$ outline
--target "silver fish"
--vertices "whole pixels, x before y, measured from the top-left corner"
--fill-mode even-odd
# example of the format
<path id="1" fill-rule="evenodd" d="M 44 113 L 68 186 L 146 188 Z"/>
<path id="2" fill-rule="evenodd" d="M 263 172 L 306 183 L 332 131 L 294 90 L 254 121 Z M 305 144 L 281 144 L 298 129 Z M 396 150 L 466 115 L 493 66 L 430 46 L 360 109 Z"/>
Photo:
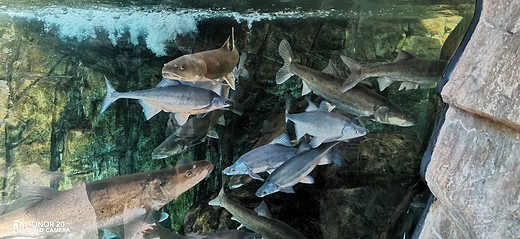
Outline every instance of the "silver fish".
<path id="1" fill-rule="evenodd" d="M 259 197 L 263 197 L 279 191 L 287 193 L 294 193 L 293 186 L 298 183 L 303 183 L 310 184 L 314 183 L 314 179 L 308 174 L 318 165 L 326 164 L 333 162 L 340 165 L 341 159 L 338 154 L 328 152 L 340 142 L 332 142 L 330 143 L 325 143 L 314 149 L 310 149 L 302 152 L 284 163 L 271 173 L 262 186 L 257 191 L 255 195 Z"/>
<path id="2" fill-rule="evenodd" d="M 276 219 L 272 218 L 264 202 L 261 203 L 254 211 L 246 208 L 230 200 L 225 194 L 222 188 L 219 195 L 214 199 L 209 202 L 209 205 L 223 207 L 233 215 L 233 219 L 239 222 L 248 229 L 260 234 L 265 238 L 272 239 L 305 239 L 306 237 L 299 232 L 288 225 Z"/>
<path id="3" fill-rule="evenodd" d="M 213 170 L 213 165 L 207 161 L 197 161 L 171 168 L 110 178 L 84 184 L 68 190 L 62 191 L 40 186 L 27 186 L 25 192 L 21 198 L 9 205 L 4 205 L 0 217 L 0 237 L 40 237 L 49 236 L 55 233 L 86 233 L 97 236 L 100 229 L 135 223 L 141 223 L 152 211 L 156 211 L 204 179 Z M 47 228 L 57 230 L 39 230 L 30 222 L 47 222 L 51 221 L 56 222 L 63 222 L 59 224 L 47 225 Z M 13 225 L 21 225 L 16 223 L 26 223 L 30 228 L 24 227 L 28 230 L 13 230 Z"/>
<path id="4" fill-rule="evenodd" d="M 292 147 L 287 133 L 283 133 L 271 143 L 252 150 L 243 155 L 232 165 L 223 170 L 223 174 L 230 175 L 237 175 L 246 174 L 255 179 L 262 181 L 265 180 L 257 174 L 264 172 L 271 172 L 288 160 L 296 155 L 297 149 Z"/>
<path id="5" fill-rule="evenodd" d="M 354 82 L 344 79 L 338 74 L 330 74 L 325 72 L 314 70 L 305 66 L 300 65 L 294 62 L 294 56 L 289 43 L 285 39 L 280 42 L 279 47 L 279 53 L 283 60 L 284 64 L 278 71 L 276 75 L 276 83 L 281 84 L 287 80 L 293 75 L 297 75 L 303 79 L 315 79 L 319 81 L 336 81 L 343 82 L 343 85 L 348 86 L 347 90 L 355 86 L 359 82 Z"/>
<path id="6" fill-rule="evenodd" d="M 410 112 L 397 106 L 384 97 L 359 84 L 344 93 L 340 90 L 343 83 L 343 79 L 328 77 L 324 78 L 306 77 L 301 77 L 303 86 L 302 95 L 305 95 L 312 91 L 317 95 L 322 97 L 327 101 L 333 104 L 339 109 L 364 119 L 367 119 L 386 124 L 396 125 L 404 127 L 416 125 L 417 117 Z M 301 71 L 299 74 L 306 76 L 306 72 L 309 68 L 302 67 L 291 61 L 290 67 L 292 72 Z M 329 59 L 329 65 L 323 71 L 333 75 L 339 75 L 337 70 Z M 279 53 L 283 55 L 285 51 L 290 51 L 290 47 L 287 42 L 287 45 L 283 47 L 284 51 Z"/>
<path id="7" fill-rule="evenodd" d="M 350 139 L 361 137 L 367 134 L 368 130 L 355 124 L 347 117 L 327 111 L 323 109 L 321 110 L 309 100 L 309 105 L 304 113 L 290 114 L 287 111 L 289 107 L 289 102 L 286 107 L 286 119 L 294 122 L 295 133 L 298 140 L 306 134 L 314 136 L 310 143 L 311 147 L 316 148 L 323 142 L 342 141 L 346 141 Z"/>
<path id="8" fill-rule="evenodd" d="M 231 105 L 233 101 L 219 96 L 213 91 L 195 87 L 183 85 L 177 82 L 165 79 L 158 84 L 156 88 L 138 91 L 126 92 L 117 92 L 106 78 L 107 93 L 101 107 L 100 114 L 104 112 L 112 103 L 121 98 L 138 99 L 142 107 L 147 121 L 161 111 L 172 112 L 176 113 L 175 118 L 179 125 L 183 125 L 187 120 L 190 115 L 200 114 L 227 107 Z"/>
<path id="9" fill-rule="evenodd" d="M 443 60 L 416 58 L 406 51 L 401 50 L 394 62 L 370 66 L 364 66 L 352 59 L 345 56 L 341 56 L 342 61 L 346 64 L 351 71 L 351 74 L 348 78 L 347 82 L 359 82 L 370 77 L 378 77 L 379 89 L 383 90 L 395 81 L 400 81 L 402 82 L 399 90 L 406 89 L 417 89 L 419 85 L 423 86 L 428 85 L 435 85 L 441 77 L 447 64 L 447 61 Z M 342 92 L 346 91 L 349 86 L 344 84 L 342 87 Z"/>
<path id="10" fill-rule="evenodd" d="M 196 53 L 182 56 L 171 61 L 165 64 L 162 70 L 162 74 L 164 78 L 175 80 L 192 81 L 209 81 L 219 85 L 220 83 L 219 79 L 224 78 L 228 85 L 234 90 L 235 88 L 235 77 L 233 74 L 233 70 L 239 61 L 239 55 L 234 42 L 234 31 L 232 28 L 233 46 L 233 50 L 230 50 L 229 45 L 229 37 L 221 48 Z"/>

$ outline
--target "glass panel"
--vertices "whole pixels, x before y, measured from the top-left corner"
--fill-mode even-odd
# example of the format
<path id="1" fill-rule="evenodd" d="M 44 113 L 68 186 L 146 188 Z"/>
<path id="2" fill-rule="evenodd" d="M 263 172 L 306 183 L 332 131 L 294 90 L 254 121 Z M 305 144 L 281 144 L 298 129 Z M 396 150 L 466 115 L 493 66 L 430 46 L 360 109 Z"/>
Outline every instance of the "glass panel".
<path id="1" fill-rule="evenodd" d="M 74 238 L 129 238 L 135 235 L 171 237 L 182 235 L 206 234 L 235 229 L 241 224 L 231 219 L 231 214 L 246 227 L 241 233 L 254 231 L 270 238 L 410 238 L 430 193 L 419 177 L 420 161 L 443 105 L 436 93 L 435 86 L 468 27 L 474 11 L 474 1 L 406 1 L 273 0 L 265 1 L 98 1 L 25 1 L 0 2 L 0 184 L 0 236 L 40 236 L 54 238 L 66 234 Z M 252 212 L 262 201 L 268 206 L 272 219 Z"/>

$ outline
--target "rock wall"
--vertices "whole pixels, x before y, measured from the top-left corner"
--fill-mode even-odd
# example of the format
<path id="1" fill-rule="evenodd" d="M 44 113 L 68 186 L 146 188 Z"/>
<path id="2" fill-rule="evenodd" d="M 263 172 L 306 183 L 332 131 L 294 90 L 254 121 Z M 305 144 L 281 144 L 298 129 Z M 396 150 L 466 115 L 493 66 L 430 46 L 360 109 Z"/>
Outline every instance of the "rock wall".
<path id="1" fill-rule="evenodd" d="M 518 80 L 520 60 L 519 56 L 520 42 L 519 28 L 520 2 L 512 0 L 491 1 L 484 0 L 482 15 L 476 29 L 451 78 L 442 91 L 443 100 L 450 105 L 445 122 L 441 129 L 431 160 L 426 172 L 426 181 L 436 199 L 431 208 L 421 233 L 421 238 L 520 238 L 520 230 L 520 84 Z"/>

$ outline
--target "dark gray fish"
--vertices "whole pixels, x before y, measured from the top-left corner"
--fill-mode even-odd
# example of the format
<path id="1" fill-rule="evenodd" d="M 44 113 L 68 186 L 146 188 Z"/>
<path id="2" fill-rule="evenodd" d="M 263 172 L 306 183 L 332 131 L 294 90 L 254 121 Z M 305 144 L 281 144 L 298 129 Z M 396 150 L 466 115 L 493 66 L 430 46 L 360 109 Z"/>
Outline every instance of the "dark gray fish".
<path id="1" fill-rule="evenodd" d="M 351 71 L 351 75 L 348 77 L 347 82 L 359 82 L 370 77 L 378 77 L 379 88 L 381 92 L 392 83 L 398 81 L 402 82 L 399 90 L 406 89 L 416 89 L 420 86 L 428 86 L 435 85 L 440 79 L 447 64 L 446 60 L 416 58 L 406 51 L 401 50 L 394 62 L 370 66 L 364 66 L 352 59 L 345 56 L 341 56 L 342 61 L 346 64 Z M 342 91 L 344 92 L 349 89 L 349 85 L 342 84 Z"/>

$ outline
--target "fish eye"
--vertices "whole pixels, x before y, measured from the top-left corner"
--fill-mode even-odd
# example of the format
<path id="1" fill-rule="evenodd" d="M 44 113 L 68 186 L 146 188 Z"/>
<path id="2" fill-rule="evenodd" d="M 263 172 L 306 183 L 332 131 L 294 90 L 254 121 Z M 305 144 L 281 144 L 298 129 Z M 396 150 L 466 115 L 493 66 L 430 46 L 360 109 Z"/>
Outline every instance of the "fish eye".
<path id="1" fill-rule="evenodd" d="M 188 177 L 191 177 L 192 175 L 192 174 L 191 170 L 187 170 L 189 171 L 186 171 L 185 175 Z"/>
<path id="2" fill-rule="evenodd" d="M 186 69 L 185 68 L 185 65 L 181 65 L 180 68 L 182 70 Z"/>
<path id="3" fill-rule="evenodd" d="M 358 132 L 356 129 L 355 134 L 359 134 L 359 130 Z"/>

